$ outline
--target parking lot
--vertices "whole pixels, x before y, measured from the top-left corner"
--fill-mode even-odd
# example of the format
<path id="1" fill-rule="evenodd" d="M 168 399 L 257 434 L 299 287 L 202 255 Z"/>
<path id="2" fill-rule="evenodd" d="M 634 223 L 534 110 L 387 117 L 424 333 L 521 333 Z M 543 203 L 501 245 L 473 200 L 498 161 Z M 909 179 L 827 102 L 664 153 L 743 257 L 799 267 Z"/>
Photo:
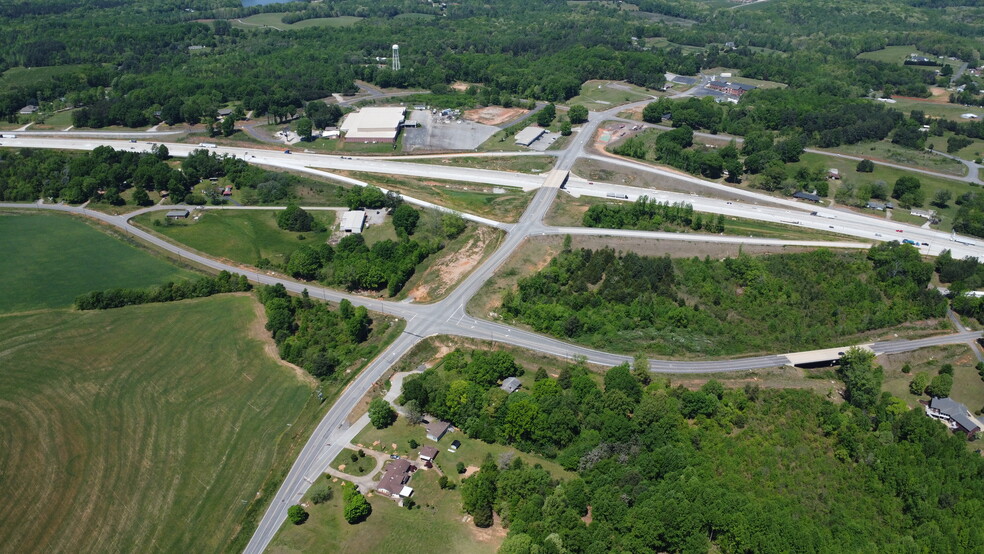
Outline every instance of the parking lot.
<path id="1" fill-rule="evenodd" d="M 404 128 L 403 148 L 405 152 L 436 150 L 473 150 L 490 138 L 499 128 L 460 119 L 449 119 L 425 110 L 415 110 L 410 112 L 407 120 L 417 121 L 419 127 Z"/>

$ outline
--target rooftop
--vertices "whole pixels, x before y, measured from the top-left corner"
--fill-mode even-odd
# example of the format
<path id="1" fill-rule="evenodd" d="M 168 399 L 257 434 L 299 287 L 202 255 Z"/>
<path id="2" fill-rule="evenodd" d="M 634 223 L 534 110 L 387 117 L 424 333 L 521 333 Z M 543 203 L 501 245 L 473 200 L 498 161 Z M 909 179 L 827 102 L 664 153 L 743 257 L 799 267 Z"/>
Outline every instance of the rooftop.
<path id="1" fill-rule="evenodd" d="M 542 128 L 534 126 L 529 126 L 517 133 L 514 138 L 516 144 L 525 145 L 529 145 L 541 136 L 546 130 Z"/>
<path id="2" fill-rule="evenodd" d="M 420 453 L 420 457 L 428 459 L 434 459 L 439 452 L 437 448 L 428 445 L 421 448 Z"/>
<path id="3" fill-rule="evenodd" d="M 427 434 L 433 436 L 438 437 L 442 435 L 447 432 L 448 428 L 450 427 L 450 423 L 443 421 L 435 419 L 426 426 L 426 430 Z"/>
<path id="4" fill-rule="evenodd" d="M 500 388 L 510 393 L 514 392 L 520 388 L 521 384 L 518 378 L 512 377 L 507 377 L 503 382 Z"/>
<path id="5" fill-rule="evenodd" d="M 346 133 L 347 138 L 361 138 L 368 139 L 393 138 L 404 120 L 405 107 L 366 107 L 357 112 L 349 114 L 339 128 Z"/>

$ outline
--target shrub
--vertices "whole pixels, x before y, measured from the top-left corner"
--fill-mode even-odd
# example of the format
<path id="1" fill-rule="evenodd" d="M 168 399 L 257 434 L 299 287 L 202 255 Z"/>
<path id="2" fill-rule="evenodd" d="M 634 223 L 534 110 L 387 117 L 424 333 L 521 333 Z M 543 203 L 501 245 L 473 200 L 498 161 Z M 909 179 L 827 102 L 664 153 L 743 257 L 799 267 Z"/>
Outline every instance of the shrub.
<path id="1" fill-rule="evenodd" d="M 315 504 L 322 504 L 332 499 L 333 495 L 332 489 L 328 486 L 324 485 L 320 485 L 311 490 L 310 497 L 311 501 Z"/>
<path id="2" fill-rule="evenodd" d="M 412 439 L 411 438 L 408 442 L 410 449 L 414 449 L 418 448 L 419 444 L 416 440 Z"/>
<path id="3" fill-rule="evenodd" d="M 304 523 L 308 519 L 309 515 L 300 505 L 293 505 L 288 508 L 288 520 L 295 525 L 299 525 Z"/>

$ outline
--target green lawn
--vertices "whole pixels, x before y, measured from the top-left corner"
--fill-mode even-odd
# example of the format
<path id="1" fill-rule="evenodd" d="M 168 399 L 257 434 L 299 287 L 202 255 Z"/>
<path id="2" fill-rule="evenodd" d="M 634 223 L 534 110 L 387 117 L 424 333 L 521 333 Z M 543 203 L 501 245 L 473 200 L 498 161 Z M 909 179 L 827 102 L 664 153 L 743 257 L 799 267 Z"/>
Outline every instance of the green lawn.
<path id="1" fill-rule="evenodd" d="M 556 478 L 563 479 L 572 478 L 573 474 L 563 469 L 559 464 L 539 456 L 519 452 L 514 448 L 499 444 L 489 444 L 479 440 L 470 438 L 460 431 L 449 433 L 438 443 L 426 438 L 424 425 L 411 425 L 402 417 L 390 427 L 383 429 L 376 429 L 369 425 L 351 443 L 372 449 L 415 459 L 419 453 L 419 449 L 410 449 L 408 440 L 415 439 L 420 446 L 429 445 L 435 446 L 441 451 L 434 462 L 453 480 L 460 480 L 455 470 L 456 465 L 459 461 L 468 466 L 480 466 L 486 455 L 491 454 L 496 460 L 501 455 L 509 453 L 519 456 L 530 463 L 539 463 Z M 454 454 L 446 450 L 453 440 L 460 440 L 461 446 Z M 391 448 L 393 444 L 397 445 L 396 449 Z"/>
<path id="2" fill-rule="evenodd" d="M 331 464 L 332 468 L 357 477 L 367 475 L 373 472 L 376 468 L 376 460 L 370 456 L 365 456 L 360 458 L 355 462 L 352 461 L 352 454 L 358 456 L 357 451 L 347 448 L 342 450 Z"/>
<path id="3" fill-rule="evenodd" d="M 0 317 L 0 423 L 3 438 L 0 459 L 4 501 L 0 506 L 0 543 L 9 552 L 217 552 L 225 549 L 256 505 L 257 491 L 270 489 L 265 483 L 288 466 L 317 409 L 310 384 L 268 356 L 258 335 L 265 335 L 254 298 L 244 295 L 224 295 L 205 299 L 87 312 L 56 311 Z"/>
<path id="4" fill-rule="evenodd" d="M 936 172 L 962 176 L 966 174 L 966 167 L 958 161 L 928 151 L 911 149 L 894 144 L 887 140 L 850 144 L 828 149 L 834 152 L 886 161 L 898 164 L 927 169 Z M 934 137 L 935 140 L 930 139 L 927 144 L 934 143 L 938 150 L 945 152 L 946 143 L 943 137 Z"/>
<path id="5" fill-rule="evenodd" d="M 954 200 L 963 193 L 978 190 L 970 184 L 954 180 L 929 176 L 886 167 L 876 164 L 873 173 L 857 173 L 856 168 L 857 162 L 818 154 L 804 153 L 799 162 L 789 165 L 792 172 L 796 167 L 805 166 L 812 168 L 838 168 L 842 177 L 841 185 L 831 180 L 830 198 L 834 196 L 836 188 L 845 183 L 853 183 L 857 186 L 866 183 L 884 182 L 890 191 L 896 180 L 901 176 L 910 175 L 919 179 L 926 194 L 926 204 L 922 209 L 935 209 L 943 220 L 938 228 L 948 232 L 951 228 L 958 207 L 952 200 L 944 210 L 929 204 L 936 191 L 941 189 L 951 191 Z M 909 210 L 897 209 L 893 211 L 893 218 L 902 222 L 922 224 L 926 220 L 909 215 Z"/>
<path id="6" fill-rule="evenodd" d="M 919 400 L 930 400 L 927 395 L 912 395 L 907 387 L 917 372 L 925 372 L 931 378 L 936 376 L 941 365 L 949 362 L 954 368 L 954 382 L 951 393 L 951 397 L 967 406 L 972 413 L 984 407 L 984 385 L 975 368 L 977 360 L 966 345 L 950 345 L 938 347 L 931 347 L 908 353 L 884 356 L 879 359 L 884 369 L 885 376 L 883 389 L 904 400 L 911 407 L 917 407 Z M 910 365 L 911 373 L 905 374 L 900 370 L 906 362 Z"/>
<path id="7" fill-rule="evenodd" d="M 167 226 L 155 226 L 152 222 L 163 220 L 163 212 L 154 212 L 135 217 L 136 222 L 177 242 L 214 257 L 223 258 L 246 264 L 255 264 L 260 258 L 266 258 L 275 264 L 283 263 L 292 251 L 306 244 L 317 245 L 325 242 L 329 236 L 329 231 L 300 233 L 281 230 L 276 223 L 276 211 L 256 210 L 245 211 L 233 210 L 211 210 L 203 212 L 197 222 L 191 219 Z M 336 219 L 333 211 L 309 211 L 315 218 L 330 229 Z"/>
<path id="8" fill-rule="evenodd" d="M 742 77 L 740 70 L 731 68 L 721 67 L 717 67 L 703 70 L 703 74 L 712 74 L 731 73 L 732 77 L 724 78 L 725 80 L 738 83 L 753 85 L 761 89 L 782 88 L 786 88 L 786 84 L 778 82 Z"/>
<path id="9" fill-rule="evenodd" d="M 293 30 L 314 27 L 341 27 L 354 25 L 364 18 L 353 16 L 342 16 L 330 18 L 316 18 L 303 20 L 292 24 L 286 24 L 282 21 L 283 13 L 261 13 L 246 18 L 229 20 L 233 27 L 244 29 L 260 29 L 266 27 L 271 27 L 283 30 Z"/>
<path id="10" fill-rule="evenodd" d="M 963 159 L 971 161 L 981 159 L 984 154 L 984 140 L 977 139 L 973 139 L 971 144 L 951 154 Z M 955 135 L 950 132 L 945 132 L 942 137 L 932 137 L 927 142 L 927 146 L 932 144 L 935 150 L 942 152 L 946 152 L 948 138 Z"/>
<path id="11" fill-rule="evenodd" d="M 916 99 L 896 97 L 894 103 L 887 104 L 887 107 L 895 109 L 909 115 L 912 110 L 916 110 L 924 112 L 927 116 L 943 118 L 959 122 L 968 122 L 959 116 L 966 113 L 973 113 L 979 116 L 984 115 L 984 108 L 963 106 L 956 104 L 933 102 Z M 872 102 L 878 102 L 873 99 Z"/>
<path id="12" fill-rule="evenodd" d="M 70 306 L 78 294 L 113 287 L 145 287 L 171 280 L 188 278 L 192 275 L 136 247 L 115 238 L 78 218 L 63 215 L 16 212 L 0 212 L 0 280 L 0 313 Z"/>
<path id="13" fill-rule="evenodd" d="M 621 104 L 630 103 L 647 99 L 654 94 L 641 87 L 621 82 L 590 80 L 583 84 L 579 94 L 565 103 L 569 106 L 582 105 L 593 111 L 604 111 Z"/>
<path id="14" fill-rule="evenodd" d="M 448 552 L 476 554 L 491 554 L 496 551 L 505 533 L 500 528 L 497 533 L 478 529 L 469 521 L 464 521 L 459 490 L 441 490 L 437 483 L 438 475 L 433 470 L 420 470 L 415 473 L 409 485 L 415 489 L 413 497 L 418 507 L 410 511 L 399 506 L 394 501 L 371 493 L 367 496 L 373 511 L 367 520 L 355 525 L 349 524 L 343 519 L 342 481 L 323 481 L 332 487 L 333 499 L 317 506 L 304 497 L 302 501 L 310 515 L 306 523 L 298 526 L 285 522 L 266 551 L 271 554 L 289 554 L 305 552 L 343 552 L 349 554 L 389 552 L 398 553 L 439 553 Z"/>
<path id="15" fill-rule="evenodd" d="M 865 59 L 902 65 L 905 60 L 912 54 L 923 56 L 937 62 L 953 66 L 955 70 L 962 62 L 958 60 L 950 60 L 945 57 L 941 59 L 934 55 L 920 51 L 915 45 L 896 45 L 873 51 L 861 53 L 856 57 L 859 59 Z M 939 68 L 939 66 L 916 66 L 914 65 L 909 67 L 931 71 Z"/>
<path id="16" fill-rule="evenodd" d="M 70 73 L 82 67 L 82 65 L 63 65 L 59 66 L 48 66 L 25 68 L 27 67 L 13 67 L 0 74 L 0 90 L 9 88 L 15 86 L 30 86 L 52 78 Z"/>

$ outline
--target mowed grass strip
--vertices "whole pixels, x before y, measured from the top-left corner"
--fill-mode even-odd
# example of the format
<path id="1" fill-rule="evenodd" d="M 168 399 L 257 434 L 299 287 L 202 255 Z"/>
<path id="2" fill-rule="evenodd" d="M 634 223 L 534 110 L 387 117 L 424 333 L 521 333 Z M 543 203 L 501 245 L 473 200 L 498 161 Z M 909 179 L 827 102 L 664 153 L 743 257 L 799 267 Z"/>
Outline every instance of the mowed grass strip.
<path id="1" fill-rule="evenodd" d="M 134 220 L 151 230 L 208 255 L 246 264 L 255 264 L 260 258 L 266 258 L 276 264 L 284 263 L 291 252 L 307 244 L 316 245 L 325 242 L 329 236 L 329 231 L 317 232 L 293 232 L 280 229 L 276 222 L 277 210 L 209 210 L 202 213 L 198 221 L 188 220 L 169 226 L 154 226 L 152 222 L 165 219 L 163 212 L 153 212 L 139 216 Z M 335 213 L 331 211 L 310 211 L 309 213 L 329 229 L 335 222 Z"/>
<path id="2" fill-rule="evenodd" d="M 8 552 L 215 552 L 221 550 L 236 532 L 248 505 L 256 496 L 275 461 L 277 447 L 311 396 L 312 385 L 266 355 L 260 336 L 265 334 L 255 300 L 245 295 L 224 295 L 205 299 L 91 312 L 56 311 L 0 317 L 0 466 L 4 502 L 0 503 L 0 542 Z"/>
<path id="3" fill-rule="evenodd" d="M 189 278 L 192 274 L 95 228 L 80 219 L 64 215 L 0 212 L 0 313 L 64 307 L 70 306 L 77 295 L 96 290 L 117 287 L 145 287 L 173 280 Z"/>

